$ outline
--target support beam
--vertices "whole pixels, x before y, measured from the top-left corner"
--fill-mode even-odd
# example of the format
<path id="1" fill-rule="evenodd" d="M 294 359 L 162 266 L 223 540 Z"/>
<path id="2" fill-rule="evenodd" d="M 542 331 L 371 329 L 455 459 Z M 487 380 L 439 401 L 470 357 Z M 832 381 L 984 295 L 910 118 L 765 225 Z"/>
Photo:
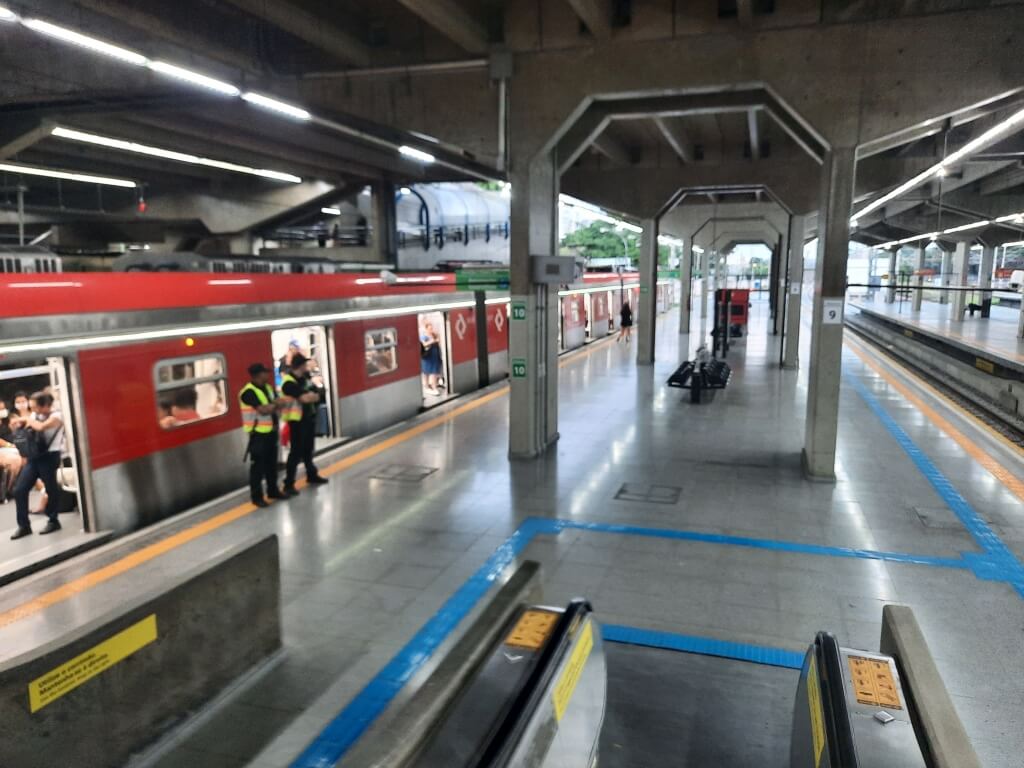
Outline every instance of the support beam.
<path id="1" fill-rule="evenodd" d="M 510 398 L 509 457 L 515 459 L 534 458 L 544 453 L 558 438 L 558 285 L 534 284 L 531 271 L 531 255 L 557 255 L 557 208 L 559 179 L 550 153 L 513 168 L 510 180 L 515 193 L 511 200 L 510 295 L 513 309 L 509 332 L 511 373 Z M 516 305 L 526 305 L 526 319 L 515 319 Z"/>
<path id="2" fill-rule="evenodd" d="M 786 303 L 786 307 L 783 368 L 788 369 L 795 369 L 799 367 L 800 324 L 804 264 L 803 260 L 804 238 L 806 225 L 804 216 L 792 216 L 789 235 L 789 293 Z"/>
<path id="3" fill-rule="evenodd" d="M 599 152 L 614 163 L 622 165 L 632 165 L 632 158 L 630 152 L 621 142 L 606 131 L 596 138 L 593 143 L 593 147 Z"/>
<path id="4" fill-rule="evenodd" d="M 926 254 L 926 243 L 920 243 L 917 247 L 916 266 L 915 273 L 916 271 L 915 283 L 916 289 L 913 293 L 912 302 L 912 311 L 917 312 L 921 311 L 923 299 L 924 273 Z"/>
<path id="5" fill-rule="evenodd" d="M 395 185 L 389 182 L 379 181 L 371 184 L 372 208 L 372 230 L 373 249 L 378 261 L 382 263 L 397 265 L 397 226 Z"/>
<path id="6" fill-rule="evenodd" d="M 700 299 L 701 303 L 700 316 L 702 320 L 707 319 L 708 307 L 709 274 L 711 247 L 706 247 L 701 255 L 701 295 Z"/>
<path id="7" fill-rule="evenodd" d="M 576 14 L 596 39 L 605 40 L 610 39 L 612 32 L 611 3 L 607 0 L 566 0 Z"/>
<path id="8" fill-rule="evenodd" d="M 429 24 L 468 52 L 481 55 L 488 51 L 489 45 L 487 31 L 483 24 L 464 10 L 462 6 L 452 0 L 399 0 L 400 4 Z"/>
<path id="9" fill-rule="evenodd" d="M 995 262 L 995 247 L 990 245 L 983 245 L 982 252 L 982 256 L 979 268 L 978 287 L 983 290 L 992 288 L 994 266 Z M 980 300 L 982 308 L 981 313 L 981 318 L 989 318 L 991 314 L 992 293 L 981 293 Z"/>
<path id="10" fill-rule="evenodd" d="M 693 240 L 691 235 L 687 234 L 683 238 L 682 254 L 680 264 L 680 305 L 679 334 L 688 334 L 690 330 L 690 320 L 692 297 L 693 251 Z"/>
<path id="11" fill-rule="evenodd" d="M 952 253 L 943 249 L 942 254 L 940 272 L 940 286 L 947 287 L 951 284 L 952 270 Z M 941 290 L 939 300 L 939 304 L 948 304 L 950 299 L 948 290 Z"/>
<path id="12" fill-rule="evenodd" d="M 643 230 L 641 237 L 639 260 L 639 304 L 636 309 L 637 335 L 637 365 L 652 365 L 655 359 L 658 249 L 658 223 L 656 219 L 644 219 L 641 223 Z"/>
<path id="13" fill-rule="evenodd" d="M 843 331 L 842 314 L 845 297 L 849 240 L 849 221 L 852 206 L 856 159 L 856 152 L 854 147 L 841 147 L 828 150 L 822 169 L 821 199 L 818 216 L 819 245 L 815 278 L 815 294 L 808 379 L 807 409 L 803 463 L 805 471 L 813 479 L 834 480 L 839 409 Z"/>
<path id="14" fill-rule="evenodd" d="M 737 0 L 737 14 L 741 25 L 748 27 L 753 24 L 753 0 Z"/>
<path id="15" fill-rule="evenodd" d="M 1004 171 L 1003 173 L 995 174 L 981 181 L 979 185 L 979 191 L 981 195 L 995 195 L 1017 187 L 1024 186 L 1024 167 L 1017 166 Z"/>
<path id="16" fill-rule="evenodd" d="M 886 295 L 886 303 L 892 304 L 895 303 L 896 297 L 897 269 L 897 260 L 899 248 L 895 247 L 890 250 L 888 264 L 888 287 Z"/>
<path id="17" fill-rule="evenodd" d="M 750 150 L 750 156 L 752 160 L 759 160 L 761 156 L 760 139 L 758 120 L 758 109 L 750 109 L 747 113 L 747 119 Z"/>
<path id="18" fill-rule="evenodd" d="M 17 119 L 9 119 L 0 134 L 0 160 L 7 159 L 32 146 L 51 135 L 54 124 L 47 121 L 32 121 L 19 125 Z"/>
<path id="19" fill-rule="evenodd" d="M 339 59 L 359 67 L 368 67 L 371 62 L 370 48 L 350 33 L 328 22 L 323 18 L 308 11 L 286 0 L 276 0 L 269 2 L 262 0 L 226 0 L 231 4 L 249 14 L 260 18 L 322 51 L 326 52 Z"/>
<path id="20" fill-rule="evenodd" d="M 953 285 L 958 288 L 963 288 L 967 287 L 968 272 L 971 242 L 961 241 L 956 244 L 954 260 L 954 274 Z M 953 293 L 950 319 L 955 322 L 961 322 L 964 318 L 967 300 L 967 293 L 961 290 Z"/>
<path id="21" fill-rule="evenodd" d="M 654 119 L 655 124 L 662 135 L 673 150 L 684 163 L 693 163 L 692 143 L 684 130 L 677 125 L 673 125 L 669 124 L 669 118 L 663 118 L 659 117 Z"/>

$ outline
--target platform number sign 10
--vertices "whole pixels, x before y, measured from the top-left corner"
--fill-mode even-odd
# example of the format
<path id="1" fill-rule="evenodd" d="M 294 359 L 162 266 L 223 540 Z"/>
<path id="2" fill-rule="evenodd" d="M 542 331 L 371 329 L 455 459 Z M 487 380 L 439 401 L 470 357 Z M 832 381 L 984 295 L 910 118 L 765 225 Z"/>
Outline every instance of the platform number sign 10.
<path id="1" fill-rule="evenodd" d="M 511 306 L 511 316 L 512 320 L 526 320 L 527 311 L 526 304 L 523 302 L 514 302 Z"/>
<path id="2" fill-rule="evenodd" d="M 527 372 L 527 364 L 525 359 L 518 358 L 511 361 L 512 375 L 513 378 L 526 378 Z"/>

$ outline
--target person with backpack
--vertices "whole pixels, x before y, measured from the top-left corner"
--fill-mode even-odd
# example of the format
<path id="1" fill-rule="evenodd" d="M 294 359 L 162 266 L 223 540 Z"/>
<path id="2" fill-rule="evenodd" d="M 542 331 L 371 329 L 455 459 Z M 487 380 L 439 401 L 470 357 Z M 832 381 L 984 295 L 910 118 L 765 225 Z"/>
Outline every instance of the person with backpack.
<path id="1" fill-rule="evenodd" d="M 622 305 L 620 312 L 620 333 L 615 342 L 625 340 L 627 344 L 630 342 L 633 319 L 632 311 L 628 299 Z"/>
<path id="2" fill-rule="evenodd" d="M 53 395 L 39 391 L 30 397 L 31 413 L 17 424 L 24 432 L 24 453 L 26 462 L 15 484 L 14 493 L 18 527 L 11 539 L 16 540 L 31 534 L 32 530 L 29 523 L 29 495 L 37 480 L 42 480 L 47 496 L 46 513 L 49 522 L 39 532 L 42 536 L 61 530 L 58 514 L 60 488 L 57 477 L 64 445 L 65 432 L 61 412 L 54 407 Z"/>

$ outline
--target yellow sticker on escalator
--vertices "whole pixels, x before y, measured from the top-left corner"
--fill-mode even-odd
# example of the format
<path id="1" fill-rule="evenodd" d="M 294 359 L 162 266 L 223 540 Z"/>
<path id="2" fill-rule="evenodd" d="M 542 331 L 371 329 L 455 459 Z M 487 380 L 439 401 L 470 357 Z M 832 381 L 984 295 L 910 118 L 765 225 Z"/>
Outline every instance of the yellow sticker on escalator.
<path id="1" fill-rule="evenodd" d="M 811 730 L 815 768 L 820 765 L 821 757 L 825 742 L 825 734 L 823 720 L 823 714 L 818 675 L 816 667 L 816 659 L 812 654 L 807 679 L 807 690 L 810 715 Z"/>
<path id="2" fill-rule="evenodd" d="M 580 679 L 584 667 L 593 647 L 593 624 L 588 621 L 582 630 L 581 635 L 572 651 L 570 658 L 555 686 L 552 695 L 555 715 L 557 720 L 561 721 Z"/>

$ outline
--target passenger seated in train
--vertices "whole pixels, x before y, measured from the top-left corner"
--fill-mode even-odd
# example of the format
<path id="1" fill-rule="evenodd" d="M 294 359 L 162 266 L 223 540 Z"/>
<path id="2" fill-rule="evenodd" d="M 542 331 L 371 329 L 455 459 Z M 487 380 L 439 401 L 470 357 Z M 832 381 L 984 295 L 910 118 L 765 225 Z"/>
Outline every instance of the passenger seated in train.
<path id="1" fill-rule="evenodd" d="M 198 395 L 195 387 L 184 387 L 173 392 L 170 414 L 175 421 L 175 425 L 189 422 L 199 420 L 201 417 L 197 410 Z"/>
<path id="2" fill-rule="evenodd" d="M 163 429 L 168 429 L 176 426 L 177 421 L 171 412 L 172 406 L 171 400 L 166 398 L 160 398 L 157 408 L 158 412 L 158 422 Z"/>
<path id="3" fill-rule="evenodd" d="M 23 465 L 24 460 L 14 441 L 14 431 L 10 424 L 11 414 L 5 401 L 0 400 L 0 503 L 4 502 L 11 497 L 14 484 Z"/>

